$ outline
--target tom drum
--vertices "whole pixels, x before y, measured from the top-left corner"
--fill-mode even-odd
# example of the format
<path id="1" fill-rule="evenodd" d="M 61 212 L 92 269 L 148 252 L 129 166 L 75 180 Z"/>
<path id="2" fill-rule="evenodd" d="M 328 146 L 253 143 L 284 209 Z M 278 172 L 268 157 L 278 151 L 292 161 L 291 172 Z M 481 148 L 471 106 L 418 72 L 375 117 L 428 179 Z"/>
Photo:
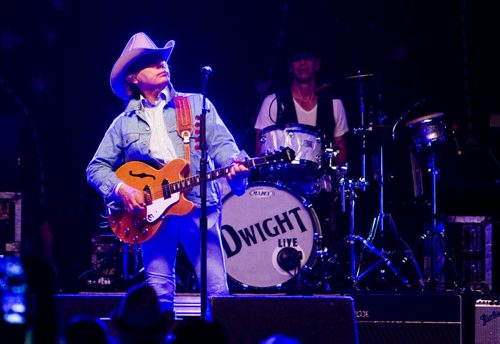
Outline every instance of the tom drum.
<path id="1" fill-rule="evenodd" d="M 406 126 L 410 129 L 413 140 L 417 149 L 420 149 L 431 146 L 446 140 L 445 133 L 446 128 L 445 124 L 442 120 L 444 114 L 441 112 L 437 112 L 421 117 L 417 118 L 406 123 Z"/>
<path id="2" fill-rule="evenodd" d="M 295 124 L 284 127 L 276 125 L 270 126 L 263 129 L 261 139 L 261 153 L 267 153 L 279 150 L 283 147 L 287 147 L 292 148 L 295 152 L 295 158 L 291 163 L 274 164 L 264 168 L 262 172 L 268 180 L 275 180 L 287 181 L 292 180 L 296 181 L 307 180 L 315 180 L 319 178 L 322 173 L 321 168 L 321 158 L 324 148 L 324 143 L 320 134 L 311 126 L 299 124 Z"/>

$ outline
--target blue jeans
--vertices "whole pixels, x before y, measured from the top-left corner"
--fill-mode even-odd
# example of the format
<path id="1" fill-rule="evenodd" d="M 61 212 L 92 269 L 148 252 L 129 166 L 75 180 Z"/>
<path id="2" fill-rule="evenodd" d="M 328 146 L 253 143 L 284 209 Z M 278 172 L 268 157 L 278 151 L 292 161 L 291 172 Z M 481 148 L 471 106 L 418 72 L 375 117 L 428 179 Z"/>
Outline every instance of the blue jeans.
<path id="1" fill-rule="evenodd" d="M 200 225 L 201 209 L 197 208 L 192 214 L 181 216 L 167 216 L 155 235 L 149 240 L 143 243 L 141 248 L 147 283 L 155 289 L 159 297 L 161 307 L 163 311 L 174 311 L 174 305 L 176 288 L 175 267 L 178 243 L 181 244 L 193 266 L 200 286 L 201 270 L 201 236 Z M 207 297 L 229 295 L 229 290 L 227 280 L 227 272 L 221 244 L 220 211 L 216 206 L 207 207 L 207 233 L 206 237 L 207 257 Z M 207 309 L 210 304 L 207 299 Z M 206 314 L 211 313 L 208 308 Z"/>

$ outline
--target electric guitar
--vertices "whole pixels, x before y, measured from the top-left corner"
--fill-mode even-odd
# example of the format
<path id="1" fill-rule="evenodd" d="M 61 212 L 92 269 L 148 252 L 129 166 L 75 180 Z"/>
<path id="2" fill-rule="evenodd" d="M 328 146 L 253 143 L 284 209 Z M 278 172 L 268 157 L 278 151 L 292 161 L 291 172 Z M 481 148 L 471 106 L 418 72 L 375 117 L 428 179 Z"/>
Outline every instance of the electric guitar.
<path id="1" fill-rule="evenodd" d="M 123 204 L 115 202 L 107 205 L 107 217 L 109 225 L 116 236 L 124 243 L 139 244 L 148 240 L 155 234 L 165 217 L 172 215 L 186 215 L 195 209 L 195 205 L 184 197 L 190 189 L 200 184 L 200 175 L 189 176 L 189 163 L 183 159 L 175 159 L 160 169 L 156 169 L 145 163 L 138 161 L 128 162 L 118 168 L 115 173 L 125 183 L 143 192 L 146 208 L 139 213 L 129 213 L 123 208 Z M 279 151 L 244 160 L 243 165 L 250 169 L 262 165 L 280 162 L 292 162 L 295 158 L 295 152 L 290 148 L 285 147 Z M 228 175 L 232 166 L 227 166 L 207 172 L 207 180 L 211 181 Z"/>

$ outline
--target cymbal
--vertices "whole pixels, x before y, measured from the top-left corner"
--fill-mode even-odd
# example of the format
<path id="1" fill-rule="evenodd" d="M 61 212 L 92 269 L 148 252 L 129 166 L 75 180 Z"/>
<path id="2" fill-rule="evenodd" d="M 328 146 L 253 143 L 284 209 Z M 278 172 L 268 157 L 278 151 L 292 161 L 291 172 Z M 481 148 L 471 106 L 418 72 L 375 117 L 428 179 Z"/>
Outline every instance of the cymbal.
<path id="1" fill-rule="evenodd" d="M 350 80 L 348 79 L 360 79 L 374 76 L 374 74 L 356 74 L 358 75 L 349 76 L 344 79 Z"/>

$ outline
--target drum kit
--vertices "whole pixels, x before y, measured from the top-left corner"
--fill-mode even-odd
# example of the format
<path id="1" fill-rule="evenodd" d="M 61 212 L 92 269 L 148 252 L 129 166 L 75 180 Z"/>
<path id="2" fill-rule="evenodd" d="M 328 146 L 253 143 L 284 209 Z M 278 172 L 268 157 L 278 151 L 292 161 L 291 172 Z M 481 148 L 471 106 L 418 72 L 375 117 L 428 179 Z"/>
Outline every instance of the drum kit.
<path id="1" fill-rule="evenodd" d="M 390 288 L 425 288 L 425 281 L 413 252 L 399 234 L 392 216 L 384 212 L 383 148 L 388 137 L 395 132 L 396 126 L 378 125 L 365 124 L 363 100 L 360 96 L 362 127 L 353 129 L 360 132 L 363 146 L 368 142 L 378 142 L 379 177 L 373 184 L 378 186 L 378 211 L 366 238 L 356 233 L 355 216 L 355 203 L 359 192 L 364 192 L 371 183 L 366 177 L 365 166 L 362 162 L 361 177 L 348 179 L 349 166 L 336 164 L 338 152 L 334 147 L 327 147 L 321 136 L 314 127 L 296 123 L 285 126 L 274 125 L 263 129 L 261 139 L 261 155 L 287 147 L 295 150 L 295 160 L 287 163 L 277 163 L 259 168 L 257 177 L 251 179 L 244 195 L 236 196 L 230 192 L 224 196 L 222 211 L 222 238 L 228 273 L 233 291 L 276 292 L 299 293 L 340 291 L 347 289 L 374 289 L 373 281 L 386 278 L 391 283 Z M 431 150 L 445 139 L 443 113 L 436 113 L 405 122 L 418 150 Z M 348 211 L 349 233 L 342 241 L 341 245 L 333 248 L 325 239 L 336 215 L 332 203 L 340 201 L 342 212 Z M 430 240 L 437 246 L 437 223 L 432 230 L 425 233 L 421 240 Z M 358 73 L 348 79 L 361 81 L 374 75 Z M 328 199 L 319 197 L 329 183 L 330 188 Z M 434 274 L 436 261 L 433 257 L 431 261 L 432 279 L 437 278 Z M 383 136 L 382 140 L 366 140 L 373 136 Z M 365 283 L 369 276 L 377 276 Z M 433 202 L 433 215 L 437 209 Z"/>
<path id="2" fill-rule="evenodd" d="M 303 284 L 308 284 L 309 275 L 316 273 L 319 258 L 323 253 L 322 236 L 322 223 L 310 199 L 320 191 L 322 182 L 325 178 L 325 168 L 324 161 L 334 161 L 335 151 L 325 148 L 322 138 L 313 127 L 299 124 L 284 127 L 272 126 L 264 129 L 262 135 L 262 153 L 268 153 L 282 147 L 292 148 L 295 152 L 295 159 L 288 163 L 276 163 L 260 167 L 259 176 L 250 182 L 244 195 L 238 197 L 229 192 L 223 199 L 222 241 L 226 256 L 228 274 L 235 281 L 236 287 L 265 290 L 285 288 L 289 291 Z"/>

